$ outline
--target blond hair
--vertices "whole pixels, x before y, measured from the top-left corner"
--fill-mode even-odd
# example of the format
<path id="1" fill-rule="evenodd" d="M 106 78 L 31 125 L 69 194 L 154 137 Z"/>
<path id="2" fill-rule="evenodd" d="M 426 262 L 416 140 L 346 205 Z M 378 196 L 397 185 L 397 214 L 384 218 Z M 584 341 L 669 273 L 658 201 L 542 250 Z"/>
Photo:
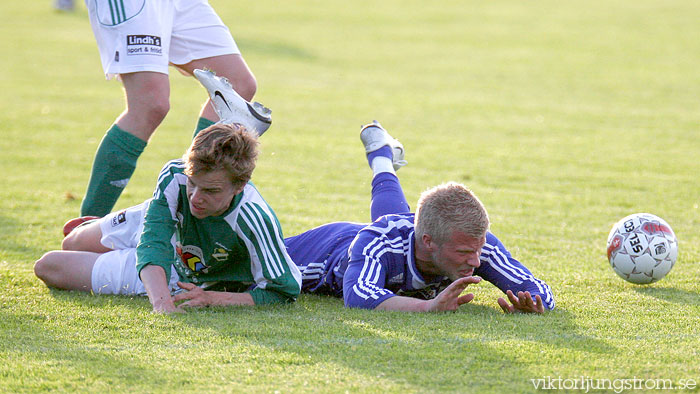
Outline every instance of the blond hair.
<path id="1" fill-rule="evenodd" d="M 189 176 L 205 172 L 217 171 L 222 169 L 227 172 L 234 187 L 241 187 L 249 181 L 256 164 L 258 153 L 258 147 L 257 134 L 250 132 L 241 124 L 235 123 L 231 124 L 215 124 L 199 132 L 184 155 L 185 165 L 185 174 Z"/>
<path id="2" fill-rule="evenodd" d="M 489 226 L 489 219 L 485 207 L 472 191 L 460 183 L 450 182 L 429 189 L 421 194 L 415 216 L 415 231 L 416 239 L 420 239 L 427 233 L 435 242 L 440 244 L 446 242 L 456 230 L 471 237 L 479 238 L 484 237 Z"/>

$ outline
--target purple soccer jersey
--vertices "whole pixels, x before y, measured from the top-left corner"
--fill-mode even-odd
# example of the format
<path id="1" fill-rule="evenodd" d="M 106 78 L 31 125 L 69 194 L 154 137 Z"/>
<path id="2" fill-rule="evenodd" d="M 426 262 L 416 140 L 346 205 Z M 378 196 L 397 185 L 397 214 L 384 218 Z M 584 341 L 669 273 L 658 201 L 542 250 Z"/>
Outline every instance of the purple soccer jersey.
<path id="1" fill-rule="evenodd" d="M 450 281 L 445 277 L 424 278 L 416 267 L 414 237 L 414 213 L 384 215 L 370 225 L 343 222 L 331 223 L 285 240 L 288 252 L 302 272 L 302 291 L 342 296 L 346 306 L 373 309 L 385 300 L 396 295 L 400 295 L 426 299 L 434 298 Z M 546 309 L 553 309 L 555 304 L 550 287 L 543 281 L 534 277 L 526 267 L 512 256 L 496 236 L 489 232 L 480 255 L 481 266 L 473 273 L 490 282 L 503 291 L 529 291 L 532 296 L 540 295 Z"/>

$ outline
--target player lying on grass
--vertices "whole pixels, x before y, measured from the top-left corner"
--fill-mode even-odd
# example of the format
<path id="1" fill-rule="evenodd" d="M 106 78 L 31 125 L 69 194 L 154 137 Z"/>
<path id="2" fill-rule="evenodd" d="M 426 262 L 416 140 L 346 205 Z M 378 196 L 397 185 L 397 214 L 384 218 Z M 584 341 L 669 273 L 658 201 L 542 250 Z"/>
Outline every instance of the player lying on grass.
<path id="1" fill-rule="evenodd" d="M 403 146 L 375 122 L 362 128 L 361 136 L 374 177 L 372 181 L 371 224 L 340 222 L 327 224 L 285 240 L 289 254 L 302 271 L 302 292 L 326 294 L 344 297 L 345 306 L 384 310 L 419 311 L 453 311 L 474 298 L 473 294 L 460 295 L 468 285 L 479 283 L 482 278 L 496 285 L 507 297 L 496 300 L 504 312 L 528 312 L 541 313 L 554 307 L 554 300 L 549 286 L 533 276 L 529 270 L 513 257 L 499 240 L 488 231 L 489 219 L 485 208 L 475 195 L 462 184 L 448 183 L 432 188 L 422 194 L 415 214 L 411 213 L 395 171 L 405 164 Z"/>
<path id="2" fill-rule="evenodd" d="M 272 210 L 249 181 L 253 172 L 257 155 L 257 136 L 238 124 L 216 124 L 202 131 L 196 136 L 183 158 L 167 163 L 159 175 L 154 197 L 142 204 L 83 224 L 70 231 L 82 218 L 67 223 L 64 233 L 69 232 L 62 245 L 63 250 L 48 252 L 35 263 L 35 274 L 50 287 L 94 292 L 98 294 L 147 294 L 155 312 L 171 312 L 179 310 L 170 294 L 180 288 L 188 290 L 205 288 L 210 305 L 252 305 L 294 301 L 300 292 L 301 275 L 286 251 L 279 222 Z"/>
<path id="3" fill-rule="evenodd" d="M 403 147 L 376 123 L 362 128 L 361 136 L 373 171 L 371 214 L 375 222 L 370 225 L 344 222 L 330 223 L 285 240 L 288 253 L 303 272 L 303 292 L 342 296 L 349 307 L 413 311 L 437 311 L 454 310 L 473 299 L 473 294 L 460 295 L 466 287 L 481 280 L 476 274 L 491 282 L 506 293 L 507 299 L 499 298 L 498 303 L 505 312 L 542 312 L 555 306 L 549 287 L 513 258 L 500 241 L 488 231 L 488 216 L 481 202 L 463 185 L 451 183 L 432 188 L 422 195 L 416 215 L 409 213 L 409 208 L 395 172 L 400 166 L 405 165 Z M 105 245 L 109 238 L 101 231 L 110 232 L 109 223 L 120 218 L 117 214 L 79 228 L 64 240 L 64 248 L 78 247 L 88 251 L 96 245 Z M 174 295 L 173 302 L 185 301 L 181 306 L 223 305 L 220 295 L 189 284 L 179 284 L 189 292 Z M 126 220 L 143 220 L 138 209 L 126 210 Z M 61 287 L 58 283 L 45 280 L 49 286 Z M 93 282 L 93 291 L 105 293 Z M 49 265 L 55 271 L 61 270 L 61 265 Z M 207 266 L 202 261 L 194 270 Z M 71 275 L 70 269 L 61 275 Z M 133 280 L 139 281 L 133 270 Z M 119 292 L 126 295 L 128 289 Z M 110 289 L 119 287 L 110 284 Z"/>

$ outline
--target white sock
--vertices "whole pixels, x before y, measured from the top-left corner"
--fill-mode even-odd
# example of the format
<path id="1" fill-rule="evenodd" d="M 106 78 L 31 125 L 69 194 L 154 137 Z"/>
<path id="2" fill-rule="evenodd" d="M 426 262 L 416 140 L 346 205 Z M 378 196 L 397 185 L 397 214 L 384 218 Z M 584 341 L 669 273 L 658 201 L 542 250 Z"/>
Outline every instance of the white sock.
<path id="1" fill-rule="evenodd" d="M 372 160 L 371 167 L 373 171 L 373 175 L 375 176 L 380 173 L 384 172 L 388 172 L 393 174 L 397 174 L 396 173 L 393 167 L 393 162 L 390 158 L 383 156 L 377 156 Z"/>

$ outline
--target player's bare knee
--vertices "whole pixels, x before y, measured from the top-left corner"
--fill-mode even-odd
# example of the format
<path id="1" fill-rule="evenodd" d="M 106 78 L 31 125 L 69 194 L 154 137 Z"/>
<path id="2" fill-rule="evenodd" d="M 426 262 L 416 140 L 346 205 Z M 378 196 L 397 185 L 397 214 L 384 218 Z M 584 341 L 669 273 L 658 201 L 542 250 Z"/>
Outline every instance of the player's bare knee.
<path id="1" fill-rule="evenodd" d="M 234 88 L 239 95 L 248 101 L 252 100 L 257 90 L 257 82 L 254 76 L 251 74 L 249 77 L 242 79 L 238 82 Z"/>
<path id="2" fill-rule="evenodd" d="M 62 250 L 79 250 L 77 247 L 78 243 L 79 233 L 79 231 L 73 231 L 67 236 L 63 239 L 61 247 L 62 247 Z"/>
<path id="3" fill-rule="evenodd" d="M 47 287 L 53 284 L 56 271 L 56 260 L 58 253 L 52 251 L 44 254 L 40 259 L 35 262 L 34 267 L 34 272 L 37 277 L 46 283 Z"/>
<path id="4" fill-rule="evenodd" d="M 156 127 L 163 121 L 170 109 L 170 104 L 169 99 L 166 95 L 165 97 L 158 97 L 148 103 L 148 107 L 146 109 L 146 116 L 149 122 L 155 125 Z"/>
<path id="5" fill-rule="evenodd" d="M 120 120 L 124 120 L 128 123 L 134 123 L 146 128 L 155 130 L 164 119 L 169 111 L 170 107 L 169 97 L 167 93 L 149 92 L 151 93 L 133 100 L 130 96 L 127 100 L 127 111 L 121 116 Z M 132 92 L 131 95 L 137 94 Z"/>

